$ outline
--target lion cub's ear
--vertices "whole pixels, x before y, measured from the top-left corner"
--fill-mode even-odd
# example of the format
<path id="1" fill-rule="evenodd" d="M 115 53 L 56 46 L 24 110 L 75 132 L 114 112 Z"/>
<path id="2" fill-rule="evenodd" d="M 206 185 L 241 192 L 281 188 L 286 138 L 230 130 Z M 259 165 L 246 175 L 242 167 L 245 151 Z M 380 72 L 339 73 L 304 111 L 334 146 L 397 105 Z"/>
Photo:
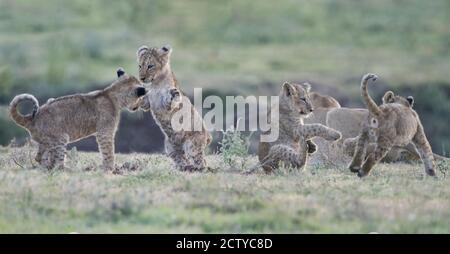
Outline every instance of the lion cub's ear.
<path id="1" fill-rule="evenodd" d="M 137 57 L 138 61 L 139 59 L 142 55 L 143 53 L 149 50 L 149 47 L 145 45 L 144 45 L 140 47 L 139 48 L 136 53 Z"/>
<path id="2" fill-rule="evenodd" d="M 288 82 L 284 82 L 282 86 L 283 93 L 287 96 L 291 96 L 291 95 L 295 94 L 295 88 Z"/>
<path id="3" fill-rule="evenodd" d="M 116 72 L 117 73 L 117 77 L 119 78 L 125 74 L 125 72 L 123 68 L 121 67 L 119 67 Z"/>
<path id="4" fill-rule="evenodd" d="M 414 99 L 413 96 L 409 96 L 408 95 L 407 100 L 410 105 L 410 107 L 413 107 L 414 103 Z"/>
<path id="5" fill-rule="evenodd" d="M 382 99 L 383 103 L 385 104 L 389 103 L 393 103 L 395 100 L 395 96 L 393 92 L 391 91 L 387 91 L 384 95 Z"/>
<path id="6" fill-rule="evenodd" d="M 160 49 L 161 56 L 162 55 L 167 55 L 171 54 L 172 50 L 172 47 L 170 45 L 166 45 L 164 46 Z"/>
<path id="7" fill-rule="evenodd" d="M 307 92 L 309 93 L 311 89 L 311 84 L 310 84 L 306 82 L 302 84 L 302 86 L 306 91 Z"/>

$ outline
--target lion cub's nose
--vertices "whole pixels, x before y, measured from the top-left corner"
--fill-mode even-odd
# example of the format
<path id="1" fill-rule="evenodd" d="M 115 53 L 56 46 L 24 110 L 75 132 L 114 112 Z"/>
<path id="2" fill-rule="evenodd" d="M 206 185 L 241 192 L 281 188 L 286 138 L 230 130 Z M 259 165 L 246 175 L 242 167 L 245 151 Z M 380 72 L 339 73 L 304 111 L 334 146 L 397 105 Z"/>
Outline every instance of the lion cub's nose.
<path id="1" fill-rule="evenodd" d="M 146 89 L 144 87 L 140 87 L 138 88 L 137 89 L 137 96 L 140 97 L 146 94 Z"/>

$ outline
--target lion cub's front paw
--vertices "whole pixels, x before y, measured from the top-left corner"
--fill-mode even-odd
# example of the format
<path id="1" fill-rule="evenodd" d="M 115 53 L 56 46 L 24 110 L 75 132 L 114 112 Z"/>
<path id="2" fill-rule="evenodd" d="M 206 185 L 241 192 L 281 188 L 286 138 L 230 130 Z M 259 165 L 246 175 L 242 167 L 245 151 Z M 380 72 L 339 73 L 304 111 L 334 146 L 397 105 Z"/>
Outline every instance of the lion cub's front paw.
<path id="1" fill-rule="evenodd" d="M 348 167 L 349 170 L 353 173 L 359 173 L 359 172 L 361 169 L 362 168 L 358 165 L 350 164 Z"/>
<path id="2" fill-rule="evenodd" d="M 342 136 L 340 132 L 338 131 L 333 131 L 335 130 L 331 131 L 330 131 L 329 135 L 329 139 L 328 140 L 336 141 L 341 139 Z"/>
<path id="3" fill-rule="evenodd" d="M 434 169 L 432 168 L 426 168 L 426 170 L 425 171 L 428 176 L 436 176 L 436 173 Z"/>
<path id="4" fill-rule="evenodd" d="M 364 170 L 359 170 L 357 174 L 358 177 L 361 178 L 362 178 L 368 175 L 368 172 L 362 171 Z"/>
<path id="5" fill-rule="evenodd" d="M 181 101 L 181 94 L 179 90 L 175 88 L 173 90 L 172 88 L 169 92 L 171 96 L 171 101 L 173 102 L 177 102 Z"/>
<path id="6" fill-rule="evenodd" d="M 148 99 L 144 97 L 140 102 L 138 105 L 140 109 L 141 109 L 146 112 L 150 110 L 151 108 L 150 103 Z"/>
<path id="7" fill-rule="evenodd" d="M 181 94 L 179 90 L 175 88 L 169 90 L 169 96 L 167 97 L 166 104 L 166 108 L 169 110 L 171 110 L 177 107 L 180 102 L 181 104 Z"/>

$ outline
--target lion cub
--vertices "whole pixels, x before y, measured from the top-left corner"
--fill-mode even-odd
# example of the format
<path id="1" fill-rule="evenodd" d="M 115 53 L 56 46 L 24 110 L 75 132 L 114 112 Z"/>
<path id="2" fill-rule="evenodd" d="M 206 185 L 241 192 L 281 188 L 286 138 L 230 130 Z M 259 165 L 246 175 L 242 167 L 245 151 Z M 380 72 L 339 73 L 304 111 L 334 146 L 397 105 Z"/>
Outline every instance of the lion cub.
<path id="1" fill-rule="evenodd" d="M 142 101 L 141 108 L 146 111 L 150 110 L 157 123 L 165 135 L 165 149 L 167 154 L 174 162 L 179 170 L 186 171 L 200 171 L 206 168 L 206 164 L 204 150 L 210 144 L 212 137 L 206 129 L 203 120 L 201 116 L 190 102 L 189 98 L 182 93 L 178 86 L 177 81 L 170 67 L 170 57 L 172 50 L 168 45 L 161 48 L 150 48 L 146 46 L 141 46 L 137 52 L 137 59 L 139 66 L 139 76 L 142 81 L 149 84 L 149 91 Z M 187 129 L 177 130 L 172 127 L 172 118 L 182 112 L 183 107 L 188 109 L 187 116 L 183 115 L 183 119 L 191 118 L 192 127 L 198 126 L 198 129 Z"/>
<path id="2" fill-rule="evenodd" d="M 314 110 L 311 102 L 309 93 L 310 89 L 310 85 L 306 83 L 302 84 L 293 84 L 286 82 L 282 85 L 279 97 L 279 136 L 277 140 L 273 142 L 260 142 L 259 147 L 258 155 L 260 163 L 266 173 L 269 173 L 278 167 L 281 161 L 286 165 L 302 169 L 306 165 L 307 154 L 315 151 L 315 146 L 310 139 L 317 136 L 321 137 L 327 140 L 335 141 L 341 138 L 340 132 L 320 124 L 304 124 L 303 119 L 307 117 Z"/>
<path id="3" fill-rule="evenodd" d="M 389 102 L 378 106 L 369 95 L 367 89 L 367 85 L 370 80 L 375 81 L 378 77 L 373 74 L 367 74 L 362 78 L 361 85 L 361 90 L 362 96 L 369 110 L 369 118 L 361 130 L 352 161 L 348 168 L 353 172 L 357 172 L 359 177 L 368 175 L 373 166 L 377 163 L 395 146 L 405 146 L 412 142 L 418 150 L 425 167 L 425 171 L 428 175 L 435 176 L 435 167 L 433 155 L 431 147 L 427 139 L 422 125 L 418 115 L 412 108 L 413 102 L 413 98 L 409 97 L 398 102 L 393 101 L 402 97 L 393 97 L 393 93 L 388 92 L 383 99 L 383 102 Z M 373 152 L 369 153 L 363 164 L 364 152 L 371 140 L 375 140 L 375 148 Z"/>
<path id="4" fill-rule="evenodd" d="M 404 147 L 398 147 L 394 146 L 382 160 L 382 161 L 387 162 L 391 162 L 403 159 L 410 160 L 416 160 L 420 159 L 420 155 L 417 150 L 414 144 L 410 143 Z M 351 113 L 355 114 L 353 118 L 343 120 L 346 121 L 348 126 L 345 131 L 347 132 L 354 131 L 360 133 L 360 126 L 365 125 L 369 116 L 368 110 L 364 109 L 348 109 L 347 114 Z M 387 91 L 382 98 L 382 104 L 393 103 L 399 103 L 412 108 L 414 104 L 414 99 L 411 95 L 406 98 L 401 96 L 396 95 L 391 91 Z M 355 137 L 351 137 L 344 140 L 343 145 L 344 152 L 350 156 L 353 156 L 355 149 L 357 143 L 359 138 L 359 134 Z M 376 144 L 371 142 L 370 144 L 366 146 L 366 154 L 370 154 L 376 148 Z M 362 111 L 361 119 L 359 122 L 355 123 L 358 117 L 356 116 Z M 332 116 L 336 119 L 338 117 Z"/>
<path id="5" fill-rule="evenodd" d="M 103 156 L 103 170 L 114 170 L 114 137 L 118 126 L 121 108 L 126 108 L 131 111 L 137 110 L 141 99 L 146 93 L 145 89 L 135 77 L 126 74 L 120 67 L 117 71 L 118 79 L 105 89 L 95 91 L 85 94 L 77 94 L 51 99 L 45 104 L 39 107 L 38 100 L 31 94 L 22 94 L 15 97 L 10 104 L 10 115 L 13 120 L 28 131 L 33 139 L 39 144 L 38 150 L 35 160 L 49 169 L 56 168 L 64 168 L 66 149 L 67 144 L 92 135 L 96 135 L 99 149 Z M 31 100 L 34 106 L 33 113 L 26 115 L 20 114 L 17 108 L 18 104 L 25 100 Z"/>

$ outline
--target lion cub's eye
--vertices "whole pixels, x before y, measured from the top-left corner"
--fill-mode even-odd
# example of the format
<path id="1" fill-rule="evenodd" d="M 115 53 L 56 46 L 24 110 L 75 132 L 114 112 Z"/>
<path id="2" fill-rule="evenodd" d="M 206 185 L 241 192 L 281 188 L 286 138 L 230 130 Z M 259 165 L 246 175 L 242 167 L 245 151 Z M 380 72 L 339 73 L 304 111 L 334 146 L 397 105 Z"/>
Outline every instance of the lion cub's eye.
<path id="1" fill-rule="evenodd" d="M 302 98 L 304 97 L 300 98 L 301 101 L 306 101 L 306 98 Z"/>
<path id="2" fill-rule="evenodd" d="M 137 66 L 139 67 L 140 70 L 142 66 L 141 65 Z"/>
<path id="3" fill-rule="evenodd" d="M 149 66 L 148 64 L 148 69 L 150 69 L 154 67 L 153 63 L 152 65 L 151 63 Z"/>

